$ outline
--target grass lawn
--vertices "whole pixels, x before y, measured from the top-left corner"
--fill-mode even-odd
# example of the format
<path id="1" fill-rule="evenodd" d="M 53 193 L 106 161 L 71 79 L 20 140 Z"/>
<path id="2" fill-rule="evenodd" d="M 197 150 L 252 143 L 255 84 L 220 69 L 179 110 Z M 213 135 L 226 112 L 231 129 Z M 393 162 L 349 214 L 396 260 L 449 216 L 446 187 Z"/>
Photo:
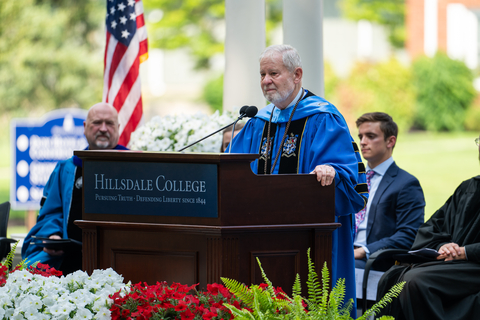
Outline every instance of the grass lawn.
<path id="1" fill-rule="evenodd" d="M 478 137 L 478 133 L 469 132 L 457 133 L 431 133 L 419 132 L 415 133 L 402 134 L 398 137 L 398 141 L 393 154 L 394 159 L 398 165 L 418 178 L 423 188 L 426 200 L 426 210 L 425 218 L 427 219 L 448 199 L 460 182 L 480 174 L 479 157 L 478 147 L 474 144 L 474 139 Z M 0 183 L 0 203 L 9 200 L 11 170 L 10 165 L 10 145 L 8 134 L 2 134 L 0 138 Z M 11 219 L 22 219 L 25 215 L 25 211 L 12 211 L 10 215 Z M 22 231 L 21 227 L 16 229 L 11 233 L 18 233 Z M 352 135 L 356 136 L 357 132 L 353 130 Z"/>
<path id="2" fill-rule="evenodd" d="M 399 135 L 397 145 L 394 150 L 393 156 L 398 166 L 412 174 L 418 178 L 424 191 L 426 201 L 425 216 L 426 220 L 438 209 L 443 205 L 459 184 L 463 181 L 480 174 L 479 155 L 479 151 L 474 141 L 478 134 L 473 132 L 461 133 L 412 133 Z"/>

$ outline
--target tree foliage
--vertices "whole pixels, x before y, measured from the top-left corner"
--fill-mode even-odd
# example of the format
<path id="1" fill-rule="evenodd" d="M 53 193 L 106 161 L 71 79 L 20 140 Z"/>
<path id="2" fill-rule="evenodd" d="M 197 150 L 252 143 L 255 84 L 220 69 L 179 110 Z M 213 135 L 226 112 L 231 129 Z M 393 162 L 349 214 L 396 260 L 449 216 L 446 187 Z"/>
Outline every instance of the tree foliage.
<path id="1" fill-rule="evenodd" d="M 389 40 L 392 46 L 396 48 L 403 48 L 406 36 L 404 21 L 405 19 L 405 0 L 342 0 L 341 5 L 342 11 L 345 17 L 354 21 L 365 20 L 377 23 L 386 27 L 389 33 Z"/>
<path id="2" fill-rule="evenodd" d="M 105 7 L 104 2 L 93 0 L 16 0 L 14 1 L 0 1 L 0 110 L 18 115 L 36 109 L 50 110 L 56 108 L 76 106 L 87 107 L 101 99 L 103 64 L 103 30 Z"/>
<path id="3" fill-rule="evenodd" d="M 347 79 L 339 86 L 337 95 L 339 102 L 337 105 L 346 117 L 350 124 L 354 125 L 354 121 L 362 114 L 367 112 L 378 111 L 385 112 L 391 115 L 401 130 L 405 132 L 409 130 L 413 124 L 415 113 L 415 88 L 413 84 L 412 72 L 410 68 L 404 66 L 397 60 L 393 58 L 387 61 L 374 64 L 365 62 L 357 62 Z"/>
<path id="4" fill-rule="evenodd" d="M 475 98 L 476 92 L 473 86 L 473 73 L 463 62 L 451 59 L 444 53 L 438 53 L 432 58 L 422 56 L 414 62 L 412 67 L 414 78 L 414 83 L 417 88 L 417 123 L 422 129 L 426 129 L 430 131 L 454 131 L 463 130 L 465 121 L 466 114 Z"/>
<path id="5" fill-rule="evenodd" d="M 200 69 L 210 67 L 210 58 L 219 53 L 223 53 L 224 47 L 225 21 L 225 0 L 186 0 L 182 1 L 160 0 L 149 0 L 144 2 L 144 5 L 148 20 L 149 46 L 153 48 L 158 48 L 170 50 L 180 48 L 187 48 L 195 59 L 196 63 L 196 68 Z M 266 0 L 267 7 L 266 8 L 267 33 L 275 27 L 281 20 L 282 16 L 281 12 L 282 0 Z"/>

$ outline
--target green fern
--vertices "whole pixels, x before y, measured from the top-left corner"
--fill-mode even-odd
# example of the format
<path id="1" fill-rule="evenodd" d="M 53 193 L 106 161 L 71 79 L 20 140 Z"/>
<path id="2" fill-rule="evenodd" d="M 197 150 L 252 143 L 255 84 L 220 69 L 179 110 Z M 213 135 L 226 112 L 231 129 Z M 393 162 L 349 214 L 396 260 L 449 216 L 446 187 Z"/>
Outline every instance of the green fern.
<path id="1" fill-rule="evenodd" d="M 27 268 L 28 267 L 26 263 L 27 259 L 28 258 L 26 258 L 22 260 L 17 264 L 16 268 L 17 267 L 21 270 L 23 270 Z"/>
<path id="2" fill-rule="evenodd" d="M 13 263 L 13 259 L 15 255 L 16 247 L 18 246 L 19 242 L 19 240 L 12 245 L 10 252 L 7 255 L 3 264 L 7 266 L 10 270 L 11 268 Z"/>
<path id="3" fill-rule="evenodd" d="M 294 284 L 292 288 L 292 295 L 293 297 L 300 296 L 301 294 L 301 283 L 299 274 L 297 274 L 295 278 Z"/>
<path id="4" fill-rule="evenodd" d="M 367 319 L 370 315 L 375 315 L 383 308 L 388 304 L 392 302 L 393 298 L 399 297 L 398 296 L 402 290 L 405 284 L 405 282 L 400 282 L 393 286 L 380 301 L 375 304 L 360 317 L 359 320 Z M 385 317 L 383 317 L 379 319 L 383 319 Z"/>
<path id="5" fill-rule="evenodd" d="M 227 289 L 228 289 L 236 296 L 244 302 L 248 307 L 252 308 L 253 306 L 254 296 L 253 294 L 246 285 L 235 280 L 221 277 L 222 282 L 223 282 Z"/>
<path id="6" fill-rule="evenodd" d="M 324 267 L 322 270 L 322 285 L 321 289 L 318 280 L 318 276 L 315 270 L 315 267 L 310 255 L 310 247 L 307 251 L 308 263 L 307 261 L 308 267 L 307 285 L 308 295 L 308 299 L 311 303 L 311 310 L 316 312 L 317 310 L 321 314 L 326 314 L 328 292 L 329 284 L 329 275 L 328 270 L 325 263 Z"/>
<path id="7" fill-rule="evenodd" d="M 258 257 L 256 259 L 258 264 L 261 271 L 262 278 L 263 278 L 265 283 L 268 285 L 267 289 L 271 296 L 274 297 L 276 296 L 275 293 L 273 286 L 271 282 L 266 275 L 263 269 L 260 261 Z"/>
<path id="8" fill-rule="evenodd" d="M 235 280 L 225 278 L 221 278 L 226 287 L 246 304 L 252 311 L 245 309 L 240 310 L 229 304 L 224 305 L 232 311 L 236 320 L 351 320 L 350 314 L 353 308 L 353 298 L 344 303 L 345 295 L 345 279 L 338 279 L 333 289 L 329 290 L 330 273 L 325 262 L 322 269 L 322 281 L 320 286 L 317 274 L 308 249 L 307 253 L 308 259 L 308 278 L 307 283 L 308 299 L 303 298 L 301 294 L 301 284 L 299 275 L 297 273 L 292 290 L 293 294 L 291 298 L 284 294 L 284 299 L 277 298 L 272 284 L 265 273 L 258 258 L 257 259 L 263 278 L 268 287 L 264 290 L 257 285 L 253 285 L 249 288 Z M 391 302 L 393 298 L 398 296 L 403 287 L 404 283 L 398 283 L 385 296 L 362 316 L 358 320 L 364 320 L 373 315 L 377 314 L 379 310 Z M 377 320 L 388 320 L 394 317 L 384 317 Z M 304 306 L 305 302 L 308 307 L 308 313 Z"/>

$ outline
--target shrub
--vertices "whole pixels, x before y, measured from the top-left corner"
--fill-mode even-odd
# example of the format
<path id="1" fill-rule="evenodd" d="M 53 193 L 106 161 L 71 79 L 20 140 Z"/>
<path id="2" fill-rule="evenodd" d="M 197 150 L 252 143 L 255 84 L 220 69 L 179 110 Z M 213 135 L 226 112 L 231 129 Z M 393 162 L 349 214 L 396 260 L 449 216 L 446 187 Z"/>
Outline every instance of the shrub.
<path id="1" fill-rule="evenodd" d="M 468 108 L 466 112 L 465 123 L 465 127 L 467 130 L 476 131 L 480 131 L 480 95 L 478 95 L 470 107 L 471 108 Z"/>
<path id="2" fill-rule="evenodd" d="M 329 101 L 335 101 L 336 99 L 336 90 L 340 82 L 339 78 L 335 73 L 332 66 L 327 60 L 324 64 L 324 84 L 325 98 Z"/>
<path id="3" fill-rule="evenodd" d="M 378 111 L 387 113 L 392 116 L 394 120 L 398 125 L 401 131 L 406 131 L 412 126 L 415 112 L 415 90 L 412 84 L 412 77 L 410 69 L 402 65 L 398 60 L 391 58 L 390 60 L 376 64 L 365 62 L 357 62 L 353 68 L 349 76 L 337 89 L 337 95 L 338 101 L 337 106 L 347 120 L 347 122 L 350 126 L 354 126 L 355 120 L 364 113 Z"/>
<path id="4" fill-rule="evenodd" d="M 213 111 L 222 111 L 223 105 L 223 83 L 224 77 L 222 73 L 221 75 L 215 78 L 210 79 L 205 85 L 203 89 L 203 93 L 202 96 L 206 103 L 211 107 Z"/>
<path id="5" fill-rule="evenodd" d="M 456 131 L 464 129 L 466 111 L 474 99 L 476 94 L 473 84 L 473 75 L 471 71 L 463 62 L 450 59 L 445 53 L 437 53 L 432 59 L 424 56 L 417 59 L 412 65 L 415 85 L 417 89 L 417 111 L 416 124 L 421 128 L 431 131 Z"/>

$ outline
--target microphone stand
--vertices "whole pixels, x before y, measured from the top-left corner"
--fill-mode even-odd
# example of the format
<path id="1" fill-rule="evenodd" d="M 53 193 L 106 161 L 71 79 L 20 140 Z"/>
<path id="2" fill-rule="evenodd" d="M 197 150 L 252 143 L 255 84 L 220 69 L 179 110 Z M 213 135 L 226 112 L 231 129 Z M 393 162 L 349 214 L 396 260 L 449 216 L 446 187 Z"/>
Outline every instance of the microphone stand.
<path id="1" fill-rule="evenodd" d="M 233 128 L 237 122 L 245 117 L 247 114 L 248 113 L 244 112 L 233 122 L 206 136 L 197 141 L 194 142 L 186 146 L 179 150 L 177 151 L 180 152 L 196 144 L 213 135 L 223 130 L 232 125 L 233 125 Z M 233 136 L 233 131 L 232 133 L 232 138 Z"/>
<path id="2" fill-rule="evenodd" d="M 232 129 L 231 136 L 231 138 L 230 145 L 233 141 L 235 129 L 235 126 L 238 121 L 237 119 L 233 124 Z M 231 145 L 228 152 L 230 155 L 232 147 L 232 146 Z"/>

